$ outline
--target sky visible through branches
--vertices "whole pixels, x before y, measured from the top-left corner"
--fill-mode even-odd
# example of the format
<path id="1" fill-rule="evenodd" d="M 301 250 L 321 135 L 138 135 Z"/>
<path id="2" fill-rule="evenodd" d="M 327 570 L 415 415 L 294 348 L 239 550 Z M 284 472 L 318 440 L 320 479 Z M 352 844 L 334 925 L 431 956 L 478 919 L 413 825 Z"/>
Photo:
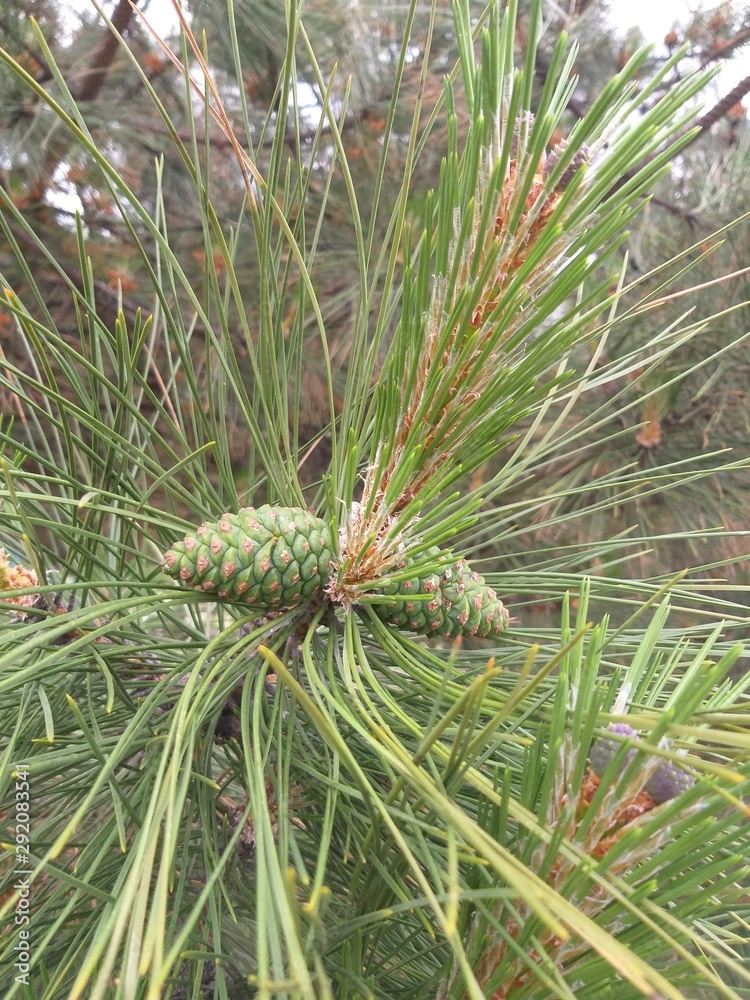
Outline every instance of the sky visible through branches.
<path id="1" fill-rule="evenodd" d="M 604 6 L 608 11 L 607 17 L 617 33 L 625 37 L 631 29 L 638 28 L 645 42 L 663 49 L 665 36 L 677 24 L 686 24 L 698 11 L 713 9 L 717 3 L 685 0 L 631 0 L 594 0 L 595 5 Z M 721 69 L 708 88 L 713 102 L 719 100 L 750 73 L 750 51 L 742 45 L 731 57 L 721 60 Z M 166 39 L 178 31 L 178 19 L 171 0 L 153 0 L 140 8 L 151 27 Z M 57 188 L 47 194 L 57 206 L 72 213 L 81 208 L 73 186 L 66 183 L 63 169 L 55 177 Z M 92 10 L 91 0 L 69 0 L 70 17 Z M 303 107 L 307 104 L 308 90 L 311 103 L 316 103 L 312 88 L 302 81 L 298 98 Z M 563 11 L 573 3 L 562 0 L 558 6 Z M 317 108 L 310 107 L 310 111 L 315 119 Z"/>
<path id="2" fill-rule="evenodd" d="M 609 20 L 618 32 L 625 33 L 632 27 L 638 27 L 647 42 L 659 44 L 675 22 L 685 22 L 695 11 L 715 7 L 716 3 L 694 2 L 686 0 L 625 0 L 608 0 Z M 177 30 L 177 18 L 172 8 L 172 0 L 158 0 L 143 8 L 151 25 L 161 34 L 166 35 Z M 722 75 L 723 81 L 730 86 L 747 73 L 750 57 L 742 51 L 726 64 Z M 69 0 L 70 13 L 91 10 L 91 0 Z M 561 0 L 559 6 L 563 11 L 569 4 Z"/>

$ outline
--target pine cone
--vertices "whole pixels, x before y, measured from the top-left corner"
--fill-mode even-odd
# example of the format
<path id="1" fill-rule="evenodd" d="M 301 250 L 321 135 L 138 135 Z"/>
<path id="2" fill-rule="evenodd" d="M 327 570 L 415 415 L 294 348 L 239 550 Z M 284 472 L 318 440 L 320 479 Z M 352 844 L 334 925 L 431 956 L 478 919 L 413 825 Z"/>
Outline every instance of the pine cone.
<path id="1" fill-rule="evenodd" d="M 645 785 L 645 790 L 658 805 L 678 796 L 694 785 L 694 777 L 671 761 L 663 760 L 659 764 Z M 590 760 L 593 771 L 601 777 L 609 766 L 622 743 L 611 739 L 603 738 L 594 743 L 590 752 Z M 639 735 L 632 727 L 622 722 L 608 727 L 609 731 L 635 738 Z M 626 754 L 622 767 L 625 768 L 633 758 L 636 752 L 635 748 L 631 748 Z"/>
<path id="2" fill-rule="evenodd" d="M 622 741 L 603 738 L 596 741 L 592 746 L 590 753 L 590 761 L 593 771 L 601 777 L 609 766 L 622 745 Z M 623 723 L 617 723 L 608 727 L 608 731 L 620 734 L 637 739 L 638 733 L 632 727 Z M 623 768 L 627 766 L 636 754 L 635 748 L 631 748 L 624 757 Z"/>
<path id="3" fill-rule="evenodd" d="M 556 183 L 555 190 L 564 191 L 570 184 L 578 170 L 590 162 L 590 152 L 587 146 L 583 145 L 575 154 L 573 159 Z M 552 148 L 544 160 L 543 175 L 545 179 L 552 174 L 566 150 L 568 145 L 568 140 L 563 140 Z"/>
<path id="4" fill-rule="evenodd" d="M 167 573 L 184 584 L 262 610 L 289 608 L 311 601 L 322 591 L 332 571 L 332 548 L 329 529 L 325 522 L 300 508 L 263 506 L 243 508 L 236 514 L 225 513 L 217 522 L 206 522 L 166 552 L 162 566 Z"/>
<path id="5" fill-rule="evenodd" d="M 420 576 L 418 570 L 408 579 L 385 586 L 375 593 L 398 598 L 392 602 L 373 604 L 374 611 L 383 621 L 403 629 L 427 635 L 437 635 L 450 638 L 467 635 L 482 637 L 498 633 L 508 626 L 509 616 L 502 603 L 480 575 L 472 572 L 463 559 L 444 567 L 442 574 L 428 573 Z M 439 558 L 441 549 L 433 546 L 420 560 Z M 415 560 L 407 556 L 399 565 L 399 569 L 406 570 L 415 565 Z"/>
<path id="6" fill-rule="evenodd" d="M 684 770 L 672 761 L 663 760 L 658 766 L 644 787 L 658 805 L 678 796 L 693 786 L 695 781 L 693 775 Z"/>

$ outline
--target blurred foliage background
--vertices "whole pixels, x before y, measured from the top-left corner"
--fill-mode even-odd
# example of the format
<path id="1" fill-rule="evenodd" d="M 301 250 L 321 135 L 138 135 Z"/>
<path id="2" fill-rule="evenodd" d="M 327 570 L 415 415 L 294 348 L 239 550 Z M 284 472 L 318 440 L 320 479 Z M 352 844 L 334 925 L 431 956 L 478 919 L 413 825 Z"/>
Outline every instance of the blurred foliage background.
<path id="1" fill-rule="evenodd" d="M 628 357 L 616 397 L 611 385 L 582 394 L 569 416 L 577 424 L 583 407 L 601 414 L 600 427 L 573 448 L 561 448 L 502 498 L 513 518 L 502 525 L 502 544 L 493 520 L 479 555 L 508 570 L 524 567 L 533 531 L 534 548 L 571 546 L 581 553 L 579 569 L 608 572 L 585 552 L 592 538 L 662 535 L 657 544 L 624 548 L 617 573 L 641 577 L 709 562 L 687 536 L 693 529 L 728 528 L 710 556 L 736 596 L 748 577 L 739 566 L 748 549 L 746 526 L 750 481 L 744 468 L 699 481 L 691 475 L 700 464 L 710 467 L 717 453 L 733 448 L 738 460 L 748 456 L 750 357 L 745 343 L 703 366 L 702 359 L 740 340 L 747 330 L 748 280 L 748 227 L 740 221 L 718 237 L 712 235 L 742 215 L 748 202 L 748 129 L 743 99 L 750 88 L 750 75 L 736 83 L 750 44 L 750 5 L 723 2 L 673 24 L 643 69 L 644 80 L 684 43 L 687 51 L 664 87 L 698 66 L 723 68 L 695 111 L 696 136 L 674 162 L 646 209 L 636 218 L 627 247 L 623 284 L 638 282 L 637 295 L 653 292 L 666 278 L 651 268 L 692 245 L 704 254 L 684 277 L 677 262 L 664 302 L 621 323 L 596 360 L 598 368 Z M 312 0 L 305 5 L 305 26 L 324 78 L 337 68 L 330 92 L 322 95 L 310 60 L 298 55 L 295 97 L 310 133 L 287 139 L 304 176 L 305 208 L 296 231 L 317 248 L 311 271 L 322 306 L 337 383 L 343 386 L 356 305 L 355 239 L 343 173 L 334 160 L 328 126 L 310 154 L 326 100 L 339 118 L 354 190 L 375 185 L 401 39 L 408 26 L 406 5 Z M 54 116 L 5 69 L 0 70 L 0 184 L 54 255 L 54 260 L 11 224 L 60 329 L 78 329 L 61 273 L 81 284 L 74 213 L 82 215 L 99 310 L 114 321 L 120 303 L 128 319 L 150 301 L 150 280 L 133 245 L 132 230 L 146 238 L 138 218 L 121 218 L 96 168 L 79 146 L 74 149 Z M 53 76 L 33 41 L 30 18 L 39 21 L 95 138 L 147 209 L 159 218 L 197 291 L 209 282 L 201 217 L 184 164 L 134 69 L 93 7 L 43 0 L 2 5 L 0 42 L 43 85 Z M 277 97 L 285 42 L 283 6 L 271 0 L 236 0 L 237 41 L 242 57 L 246 120 L 234 78 L 230 22 L 223 4 L 192 0 L 183 7 L 197 37 L 204 31 L 209 60 L 235 131 L 262 152 L 274 141 L 266 118 Z M 214 125 L 191 137 L 184 80 L 127 0 L 105 8 L 131 47 L 185 141 L 212 146 L 209 189 L 227 222 L 237 218 L 246 191 L 228 138 Z M 568 128 L 588 109 L 611 75 L 644 40 L 645 25 L 625 32 L 614 26 L 610 4 L 596 0 L 547 5 L 537 84 L 544 84 L 545 56 L 563 30 L 580 45 L 576 69 L 580 80 L 567 109 Z M 378 218 L 361 221 L 377 247 L 398 197 L 415 101 L 432 110 L 456 56 L 450 5 L 440 3 L 431 38 L 416 28 L 389 142 L 385 182 Z M 324 365 L 311 317 L 297 317 L 294 303 L 285 322 L 286 333 L 299 321 L 310 333 L 299 421 L 302 438 L 317 439 L 302 473 L 315 481 L 327 464 L 328 403 Z M 688 312 L 692 323 L 719 314 L 671 361 L 654 369 L 638 364 L 638 346 Z M 446 137 L 438 111 L 418 162 L 407 211 L 418 219 L 426 191 L 435 184 Z M 259 277 L 253 252 L 238 248 L 236 264 L 251 329 L 256 326 Z M 643 478 L 613 506 L 611 480 L 628 468 L 674 484 L 652 496 Z M 248 436 L 230 433 L 234 473 L 241 488 L 251 452 Z M 0 270 L 22 291 L 24 280 L 7 240 L 1 240 Z M 17 361 L 11 316 L 0 311 L 0 344 L 10 360 Z M 141 3 L 145 17 L 161 27 L 168 4 Z M 289 183 L 288 219 L 298 218 L 301 186 Z M 430 67 L 420 92 L 421 49 L 431 45 Z M 0 398 L 0 415 L 19 416 L 8 392 Z M 525 47 L 525 22 L 521 16 L 516 41 L 519 54 Z M 194 330 L 193 349 L 201 354 L 203 330 Z M 592 361 L 584 352 L 569 362 L 584 367 Z M 162 160 L 159 205 L 155 161 Z M 673 381 L 672 376 L 693 365 L 691 376 Z M 684 477 L 675 469 L 681 460 L 692 465 Z M 476 475 L 474 485 L 495 471 L 489 467 Z M 217 247 L 212 264 L 221 272 L 221 252 Z M 534 505 L 524 503 L 532 480 Z"/>

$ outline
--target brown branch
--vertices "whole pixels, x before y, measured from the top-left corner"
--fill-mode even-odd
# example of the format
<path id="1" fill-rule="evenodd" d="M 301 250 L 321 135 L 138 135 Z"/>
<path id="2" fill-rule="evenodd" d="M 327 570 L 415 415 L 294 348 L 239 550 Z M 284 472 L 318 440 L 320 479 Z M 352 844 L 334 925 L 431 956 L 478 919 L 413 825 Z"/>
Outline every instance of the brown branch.
<path id="1" fill-rule="evenodd" d="M 682 132 L 682 136 L 697 127 L 696 131 L 681 148 L 680 152 L 699 139 L 750 91 L 750 75 L 741 81 L 722 99 L 709 111 Z M 637 174 L 647 163 L 651 162 L 660 150 L 646 158 L 636 167 L 622 175 L 610 190 L 609 194 L 612 195 Z"/>
<path id="2" fill-rule="evenodd" d="M 134 7 L 129 0 L 120 0 L 110 20 L 114 31 L 107 27 L 105 33 L 93 51 L 88 67 L 78 78 L 75 88 L 71 88 L 76 101 L 91 101 L 97 98 L 119 47 L 119 37 L 126 29 L 132 17 Z"/>
<path id="3" fill-rule="evenodd" d="M 708 112 L 695 123 L 701 131 L 689 141 L 692 142 L 709 129 L 717 122 L 750 91 L 750 74 L 741 81 L 721 100 Z"/>
<path id="4" fill-rule="evenodd" d="M 738 49 L 750 41 L 750 28 L 746 28 L 725 42 L 718 44 L 711 52 L 702 56 L 698 69 L 703 70 L 715 62 L 726 59 Z M 650 110 L 658 103 L 659 95 L 681 83 L 690 72 L 680 72 L 675 66 L 676 74 L 664 80 L 654 92 L 654 98 L 650 104 L 646 106 L 646 110 Z M 687 54 L 690 57 L 698 55 L 691 51 Z"/>
<path id="5" fill-rule="evenodd" d="M 660 207 L 674 215 L 683 219 L 691 229 L 697 224 L 697 217 L 691 210 L 679 206 L 655 196 L 644 195 L 643 197 L 648 199 L 651 203 Z"/>
<path id="6" fill-rule="evenodd" d="M 725 59 L 730 55 L 738 48 L 750 41 L 750 28 L 746 28 L 733 37 L 722 43 L 712 50 L 703 60 L 700 67 L 701 69 L 705 68 L 714 61 L 720 59 Z"/>
<path id="7" fill-rule="evenodd" d="M 333 133 L 330 124 L 320 125 L 316 124 L 296 131 L 288 130 L 285 134 L 285 142 L 294 152 L 298 140 L 303 143 L 311 141 L 319 134 L 322 138 Z M 345 121 L 339 122 L 339 130 L 343 133 L 353 133 L 358 126 L 365 124 L 371 119 L 377 119 L 377 112 L 368 104 L 354 111 L 348 111 Z M 175 137 L 184 144 L 189 146 L 193 140 L 193 134 L 183 129 L 170 129 L 161 122 L 153 121 L 148 124 L 148 133 L 170 138 Z M 235 148 L 234 141 L 223 132 L 212 131 L 209 135 L 208 142 L 211 147 L 221 150 Z M 118 119 L 119 124 L 134 128 L 139 134 L 143 134 L 143 121 L 125 117 Z M 248 144 L 244 129 L 233 127 L 234 136 L 244 145 Z M 266 148 L 271 146 L 275 140 L 274 133 L 266 135 L 263 144 Z M 206 141 L 205 133 L 199 131 L 195 137 L 199 145 L 203 145 Z"/>
<path id="8" fill-rule="evenodd" d="M 84 284 L 79 271 L 61 261 L 59 253 L 53 266 L 43 248 L 31 234 L 8 217 L 7 221 L 10 229 L 19 245 L 25 249 L 24 258 L 39 281 L 40 268 L 51 268 L 45 272 L 44 278 L 47 285 L 60 284 L 70 289 L 66 279 L 83 295 L 85 291 Z M 94 288 L 108 300 L 107 304 L 112 310 L 111 323 L 116 318 L 120 297 L 119 291 L 100 279 L 94 278 Z M 123 312 L 130 317 L 135 317 L 139 306 L 122 294 L 121 299 Z"/>

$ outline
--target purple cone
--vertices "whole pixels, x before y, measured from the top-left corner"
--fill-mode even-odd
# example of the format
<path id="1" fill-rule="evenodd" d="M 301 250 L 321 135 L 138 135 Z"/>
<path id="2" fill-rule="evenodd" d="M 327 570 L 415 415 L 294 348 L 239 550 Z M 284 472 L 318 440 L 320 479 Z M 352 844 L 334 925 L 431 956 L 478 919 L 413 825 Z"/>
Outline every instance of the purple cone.
<path id="1" fill-rule="evenodd" d="M 557 181 L 555 186 L 557 191 L 564 191 L 570 184 L 578 170 L 590 162 L 590 151 L 586 145 L 582 145 L 575 154 L 571 162 Z M 545 178 L 550 177 L 568 147 L 568 140 L 563 140 L 556 145 L 552 149 L 547 155 L 544 163 L 543 174 Z"/>
<path id="2" fill-rule="evenodd" d="M 614 758 L 623 742 L 607 738 L 603 738 L 596 741 L 592 746 L 590 753 L 591 766 L 595 773 L 601 777 Z M 639 735 L 632 727 L 623 723 L 617 723 L 609 726 L 608 731 L 635 738 Z M 634 757 L 637 751 L 633 748 L 627 752 L 622 767 L 626 767 Z"/>
<path id="3" fill-rule="evenodd" d="M 664 760 L 658 766 L 645 786 L 646 790 L 658 805 L 678 796 L 693 786 L 695 782 L 693 775 L 683 769 L 673 762 Z"/>

